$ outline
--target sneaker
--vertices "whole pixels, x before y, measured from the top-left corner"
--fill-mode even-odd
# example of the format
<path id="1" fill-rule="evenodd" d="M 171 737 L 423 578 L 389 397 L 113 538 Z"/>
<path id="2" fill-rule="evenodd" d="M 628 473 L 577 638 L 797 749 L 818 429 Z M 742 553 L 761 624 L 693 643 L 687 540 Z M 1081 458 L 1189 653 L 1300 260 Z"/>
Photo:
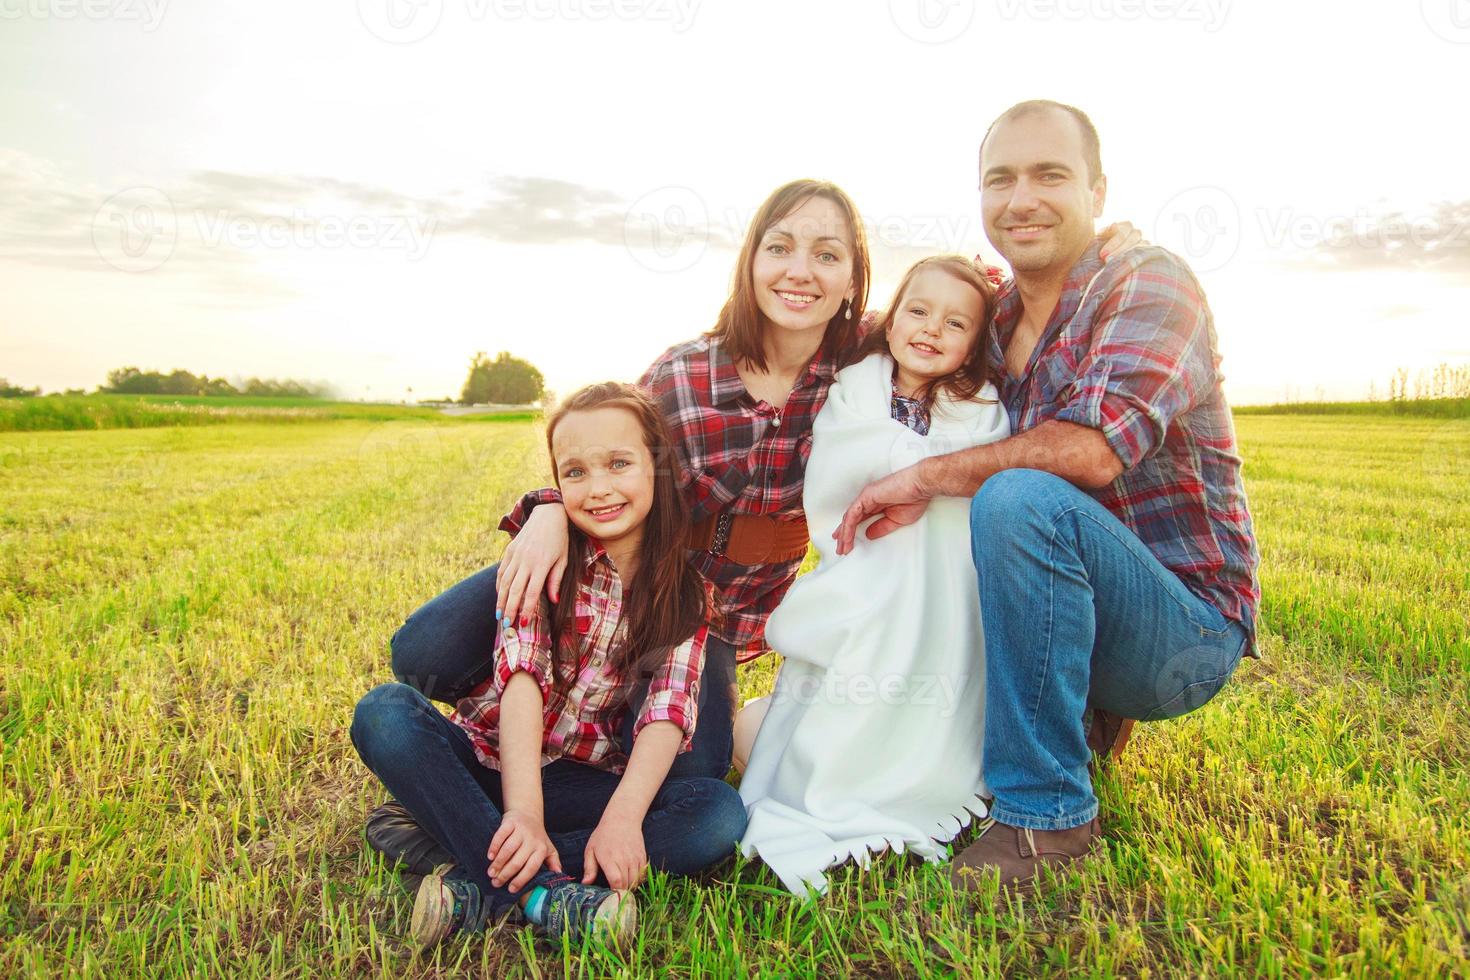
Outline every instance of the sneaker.
<path id="1" fill-rule="evenodd" d="M 471 933 L 483 931 L 488 914 L 488 904 L 479 890 L 469 881 L 444 877 L 453 867 L 445 864 L 424 876 L 417 891 L 411 919 L 410 936 L 421 947 L 431 947 L 459 933 Z"/>
<path id="2" fill-rule="evenodd" d="M 596 933 L 620 946 L 633 938 L 637 922 L 637 901 L 631 893 L 615 891 L 604 887 L 583 884 L 571 878 L 562 878 L 546 886 L 548 893 L 541 917 L 541 927 L 549 939 L 559 941 L 564 935 L 574 942 L 591 933 Z"/>
<path id="3" fill-rule="evenodd" d="M 370 813 L 367 820 L 364 835 L 370 847 L 384 855 L 391 865 L 398 865 L 407 874 L 413 876 L 428 876 L 440 865 L 451 863 L 454 859 L 433 837 L 418 824 L 412 814 L 399 802 L 391 798 Z"/>

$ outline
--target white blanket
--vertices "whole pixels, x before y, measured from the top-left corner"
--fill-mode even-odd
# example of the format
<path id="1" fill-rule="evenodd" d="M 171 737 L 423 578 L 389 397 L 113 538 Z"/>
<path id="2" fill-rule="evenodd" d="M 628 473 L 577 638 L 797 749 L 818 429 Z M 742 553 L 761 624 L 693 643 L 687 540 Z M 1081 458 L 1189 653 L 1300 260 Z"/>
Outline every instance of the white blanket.
<path id="1" fill-rule="evenodd" d="M 877 354 L 840 372 L 814 425 L 814 441 L 805 477 L 804 508 L 821 564 L 794 584 L 766 626 L 768 641 L 785 659 L 740 788 L 750 819 L 741 852 L 760 856 L 795 894 L 827 889 L 824 870 L 853 857 L 866 867 L 870 852 L 907 849 L 930 861 L 943 858 L 942 843 L 954 838 L 972 817 L 986 815 L 981 767 L 984 691 L 984 653 L 966 499 L 937 498 L 918 522 L 872 542 L 860 530 L 852 553 L 838 558 L 830 534 L 864 485 L 921 459 L 1004 438 L 1010 428 L 993 386 L 980 393 L 989 402 L 941 400 L 932 414 L 930 434 L 921 437 L 890 417 L 892 359 Z"/>

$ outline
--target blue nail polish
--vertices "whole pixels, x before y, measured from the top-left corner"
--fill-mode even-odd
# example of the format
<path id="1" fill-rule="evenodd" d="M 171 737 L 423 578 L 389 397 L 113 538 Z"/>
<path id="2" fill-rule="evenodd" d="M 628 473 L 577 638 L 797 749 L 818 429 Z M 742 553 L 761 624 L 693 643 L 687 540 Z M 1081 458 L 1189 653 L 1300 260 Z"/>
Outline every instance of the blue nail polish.
<path id="1" fill-rule="evenodd" d="M 502 621 L 504 616 L 503 611 L 497 610 L 495 616 L 497 623 Z"/>

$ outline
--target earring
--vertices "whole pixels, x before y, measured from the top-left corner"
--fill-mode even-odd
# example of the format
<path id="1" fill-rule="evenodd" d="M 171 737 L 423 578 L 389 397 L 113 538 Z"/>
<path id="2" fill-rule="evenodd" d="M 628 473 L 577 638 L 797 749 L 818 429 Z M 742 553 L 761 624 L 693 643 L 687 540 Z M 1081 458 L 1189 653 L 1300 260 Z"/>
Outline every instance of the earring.
<path id="1" fill-rule="evenodd" d="M 847 300 L 845 303 L 846 308 L 845 319 L 850 321 L 852 318 L 852 304 L 851 300 Z"/>

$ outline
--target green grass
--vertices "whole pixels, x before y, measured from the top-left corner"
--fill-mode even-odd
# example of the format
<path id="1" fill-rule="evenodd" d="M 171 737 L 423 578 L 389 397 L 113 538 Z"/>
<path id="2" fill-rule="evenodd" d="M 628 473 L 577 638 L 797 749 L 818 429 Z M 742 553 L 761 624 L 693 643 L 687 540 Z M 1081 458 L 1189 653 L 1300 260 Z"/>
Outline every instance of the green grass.
<path id="1" fill-rule="evenodd" d="M 227 397 L 95 394 L 78 396 L 52 396 L 25 398 L 0 398 L 0 432 L 144 428 L 252 423 L 295 423 L 333 420 L 386 421 L 415 419 L 427 422 L 450 421 L 435 408 L 381 403 L 337 402 L 305 398 Z M 457 417 L 453 420 L 527 421 L 534 416 L 529 412 L 506 412 Z"/>
<path id="2" fill-rule="evenodd" d="M 417 957 L 404 941 L 410 900 L 360 842 L 363 815 L 384 796 L 357 760 L 345 734 L 356 698 L 388 675 L 388 636 L 415 605 L 500 555 L 496 518 L 519 492 L 546 479 L 538 429 L 527 424 L 349 420 L 0 434 L 0 974 L 379 976 L 795 973 L 799 975 L 1087 974 L 1465 975 L 1470 946 L 1470 420 L 1247 414 L 1238 421 L 1264 563 L 1263 662 L 1247 662 L 1219 698 L 1184 719 L 1140 727 L 1123 761 L 1100 779 L 1107 851 L 1041 900 L 954 896 L 941 870 L 889 858 L 868 871 L 839 871 L 824 902 L 796 903 L 761 866 L 731 862 L 697 883 L 656 877 L 641 890 L 642 935 L 628 954 L 557 949 L 522 931 L 465 940 Z M 741 671 L 745 697 L 770 689 L 769 658 Z"/>
<path id="3" fill-rule="evenodd" d="M 1458 397 L 1410 399 L 1365 402 L 1340 402 L 1312 401 L 1235 407 L 1235 416 L 1252 415 L 1365 415 L 1389 417 L 1409 416 L 1448 419 L 1470 418 L 1470 398 Z"/>

